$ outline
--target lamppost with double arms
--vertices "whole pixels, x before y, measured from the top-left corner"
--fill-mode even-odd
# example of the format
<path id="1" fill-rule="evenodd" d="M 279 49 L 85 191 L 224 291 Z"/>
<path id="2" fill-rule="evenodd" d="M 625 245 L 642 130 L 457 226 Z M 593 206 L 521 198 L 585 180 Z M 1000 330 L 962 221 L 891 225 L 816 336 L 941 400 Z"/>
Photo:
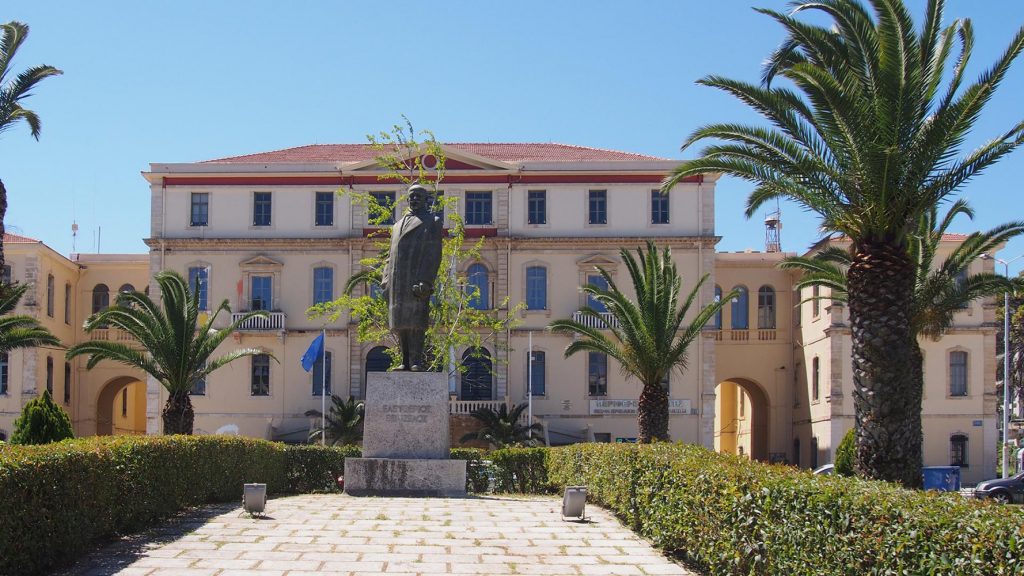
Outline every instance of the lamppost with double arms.
<path id="1" fill-rule="evenodd" d="M 1009 408 L 1010 388 L 1009 384 L 1010 376 L 1009 364 L 1010 354 L 1009 340 L 1010 324 L 1010 292 L 1006 291 L 1004 295 L 1004 311 L 1003 384 L 1002 429 L 1002 478 L 1009 478 L 1009 447 L 1008 442 Z M 981 258 L 1001 263 L 1004 267 L 1004 276 L 1009 280 L 1009 264 L 1019 259 L 1024 258 L 1023 254 L 1007 260 L 996 258 L 988 254 L 983 254 Z"/>

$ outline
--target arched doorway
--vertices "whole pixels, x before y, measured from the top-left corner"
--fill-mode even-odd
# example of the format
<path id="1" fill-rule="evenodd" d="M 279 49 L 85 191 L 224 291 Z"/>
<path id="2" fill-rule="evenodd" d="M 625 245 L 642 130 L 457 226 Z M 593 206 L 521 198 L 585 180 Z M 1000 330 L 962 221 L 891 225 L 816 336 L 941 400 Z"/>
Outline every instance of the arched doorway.
<path id="1" fill-rule="evenodd" d="M 126 376 L 113 379 L 103 386 L 98 397 L 96 407 L 96 435 L 144 435 L 146 431 L 146 384 L 134 377 Z"/>
<path id="2" fill-rule="evenodd" d="M 746 456 L 753 460 L 767 461 L 769 456 L 768 448 L 769 434 L 768 426 L 769 406 L 766 394 L 758 384 L 750 380 L 739 378 L 735 378 L 720 382 L 716 389 L 716 400 L 714 446 L 717 452 L 734 454 Z"/>

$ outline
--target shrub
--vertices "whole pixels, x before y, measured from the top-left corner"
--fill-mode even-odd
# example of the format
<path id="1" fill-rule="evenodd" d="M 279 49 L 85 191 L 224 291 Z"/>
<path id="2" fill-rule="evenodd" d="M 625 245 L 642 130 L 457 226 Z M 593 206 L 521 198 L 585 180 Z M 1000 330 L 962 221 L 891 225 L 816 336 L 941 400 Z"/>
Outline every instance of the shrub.
<path id="1" fill-rule="evenodd" d="M 854 476 L 854 464 L 856 453 L 856 445 L 855 432 L 852 427 L 844 436 L 836 450 L 835 463 L 835 473 L 845 476 Z"/>
<path id="2" fill-rule="evenodd" d="M 959 574 L 1010 575 L 1024 572 L 1024 517 L 1018 509 L 962 499 L 958 494 L 911 491 L 887 483 L 834 476 L 816 476 L 784 466 L 771 466 L 682 444 L 625 445 L 589 444 L 552 449 L 547 460 L 550 480 L 557 486 L 582 484 L 588 486 L 588 498 L 613 510 L 637 531 L 671 554 L 676 554 L 714 575 L 834 574 L 839 575 L 886 574 Z"/>
<path id="3" fill-rule="evenodd" d="M 328 480 L 343 468 L 344 459 L 358 450 L 310 446 L 292 446 L 260 440 L 227 436 L 166 436 L 162 437 L 95 437 L 39 446 L 0 446 L 0 537 L 0 574 L 40 574 L 66 563 L 91 547 L 97 540 L 143 528 L 186 507 L 215 502 L 240 501 L 242 485 L 247 482 L 267 483 L 269 494 L 334 489 Z"/>
<path id="4" fill-rule="evenodd" d="M 74 437 L 71 422 L 67 413 L 53 401 L 48 389 L 43 395 L 29 401 L 24 407 L 21 416 L 15 421 L 11 443 L 29 445 L 51 443 Z"/>
<path id="5" fill-rule="evenodd" d="M 501 492 L 542 493 L 549 491 L 546 459 L 548 450 L 544 448 L 503 448 L 490 453 L 495 479 L 494 491 Z"/>
<path id="6" fill-rule="evenodd" d="M 451 448 L 451 459 L 466 460 L 467 466 L 466 491 L 473 493 L 486 493 L 489 489 L 490 479 L 490 469 L 487 463 L 483 460 L 484 450 L 473 448 Z"/>

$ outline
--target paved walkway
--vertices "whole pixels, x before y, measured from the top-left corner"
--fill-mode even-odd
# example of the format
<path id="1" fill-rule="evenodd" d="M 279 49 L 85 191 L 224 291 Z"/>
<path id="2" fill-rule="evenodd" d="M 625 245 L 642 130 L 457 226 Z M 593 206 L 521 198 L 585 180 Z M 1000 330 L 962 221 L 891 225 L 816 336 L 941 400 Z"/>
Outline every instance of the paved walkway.
<path id="1" fill-rule="evenodd" d="M 421 574 L 686 575 L 691 574 L 629 531 L 610 512 L 588 505 L 588 522 L 563 521 L 560 517 L 560 498 L 491 496 L 448 499 L 356 498 L 340 495 L 303 495 L 269 500 L 266 519 L 252 519 L 236 505 L 211 506 L 185 518 L 173 520 L 146 534 L 116 543 L 87 557 L 65 574 L 72 576 L 130 575 L 137 576 L 338 576 L 344 574 Z"/>

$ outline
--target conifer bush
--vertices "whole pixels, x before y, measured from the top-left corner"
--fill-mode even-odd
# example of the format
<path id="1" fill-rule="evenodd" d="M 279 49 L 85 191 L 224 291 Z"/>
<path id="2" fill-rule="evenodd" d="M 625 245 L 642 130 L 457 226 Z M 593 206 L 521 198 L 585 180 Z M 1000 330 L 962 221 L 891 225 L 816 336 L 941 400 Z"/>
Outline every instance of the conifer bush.
<path id="1" fill-rule="evenodd" d="M 67 413 L 53 401 L 48 389 L 40 396 L 29 401 L 24 407 L 21 415 L 15 422 L 10 443 L 28 445 L 45 444 L 56 442 L 74 437 L 71 421 Z"/>
<path id="2" fill-rule="evenodd" d="M 836 450 L 835 463 L 835 473 L 845 476 L 853 476 L 855 472 L 854 469 L 854 462 L 856 455 L 856 444 L 855 431 L 852 427 L 844 436 Z"/>

